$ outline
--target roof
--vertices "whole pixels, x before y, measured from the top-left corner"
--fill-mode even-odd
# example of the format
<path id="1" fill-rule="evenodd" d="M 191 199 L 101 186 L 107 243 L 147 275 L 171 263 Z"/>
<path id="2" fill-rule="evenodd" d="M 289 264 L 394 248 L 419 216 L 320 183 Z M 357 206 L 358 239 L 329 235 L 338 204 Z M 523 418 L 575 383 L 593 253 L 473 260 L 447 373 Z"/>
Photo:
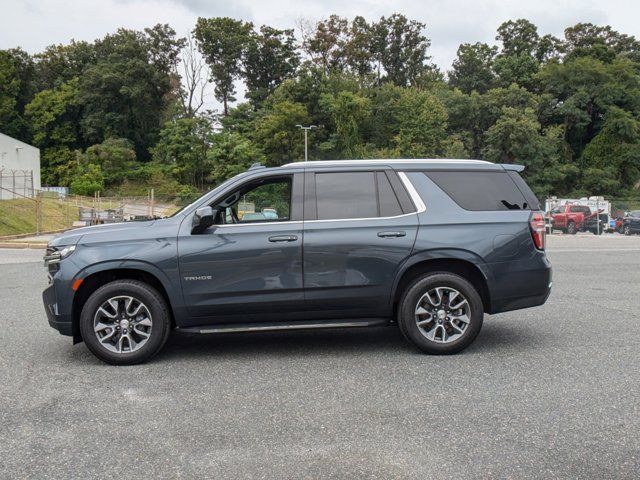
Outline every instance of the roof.
<path id="1" fill-rule="evenodd" d="M 12 144 L 12 147 L 26 148 L 40 151 L 38 148 L 34 146 L 14 138 L 1 132 L 0 133 L 0 141 L 5 144 L 8 145 Z"/>

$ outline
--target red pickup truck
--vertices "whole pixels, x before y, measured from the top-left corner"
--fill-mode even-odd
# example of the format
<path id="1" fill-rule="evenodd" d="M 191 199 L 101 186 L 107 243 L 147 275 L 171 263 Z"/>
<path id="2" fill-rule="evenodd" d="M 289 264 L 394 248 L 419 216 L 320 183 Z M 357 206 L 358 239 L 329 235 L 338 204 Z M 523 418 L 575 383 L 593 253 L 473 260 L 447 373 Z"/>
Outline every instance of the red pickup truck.
<path id="1" fill-rule="evenodd" d="M 591 211 L 590 207 L 582 205 L 572 204 L 565 204 L 551 210 L 550 214 L 552 221 L 552 229 L 561 231 L 568 234 L 574 234 L 580 231 L 592 231 L 594 234 L 605 230 L 602 224 L 599 230 L 597 227 L 597 213 Z"/>

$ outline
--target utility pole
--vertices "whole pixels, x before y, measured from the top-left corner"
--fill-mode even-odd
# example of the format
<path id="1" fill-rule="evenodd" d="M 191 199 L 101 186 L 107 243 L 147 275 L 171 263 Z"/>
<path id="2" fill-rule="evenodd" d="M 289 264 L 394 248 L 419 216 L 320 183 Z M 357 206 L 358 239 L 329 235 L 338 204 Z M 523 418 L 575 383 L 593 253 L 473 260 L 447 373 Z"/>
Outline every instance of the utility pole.
<path id="1" fill-rule="evenodd" d="M 314 125 L 304 126 L 299 124 L 295 126 L 303 130 L 304 130 L 304 135 L 305 155 L 305 162 L 308 161 L 308 131 L 314 128 L 318 127 Z"/>

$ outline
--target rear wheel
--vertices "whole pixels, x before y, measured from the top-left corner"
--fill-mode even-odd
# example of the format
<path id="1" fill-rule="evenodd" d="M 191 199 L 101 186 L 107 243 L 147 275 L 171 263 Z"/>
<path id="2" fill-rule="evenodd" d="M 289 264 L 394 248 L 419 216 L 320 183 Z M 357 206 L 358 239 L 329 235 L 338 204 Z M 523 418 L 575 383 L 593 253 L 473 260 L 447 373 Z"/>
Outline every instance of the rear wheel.
<path id="1" fill-rule="evenodd" d="M 407 288 L 400 302 L 398 313 L 398 322 L 404 336 L 424 352 L 432 354 L 451 354 L 459 352 L 471 344 L 480 331 L 483 320 L 483 305 L 480 296 L 472 284 L 461 276 L 445 272 L 437 272 L 428 274 L 416 280 Z"/>
<path id="2" fill-rule="evenodd" d="M 629 224 L 623 226 L 623 231 L 624 235 L 628 235 L 627 236 L 631 235 L 631 228 Z"/>
<path id="3" fill-rule="evenodd" d="M 163 298 L 154 288 L 143 282 L 132 280 L 119 280 L 107 284 L 96 290 L 89 298 L 83 308 L 80 319 L 80 329 L 83 340 L 94 355 L 105 362 L 116 365 L 125 365 L 141 363 L 153 357 L 164 345 L 169 335 L 171 324 L 167 306 Z"/>

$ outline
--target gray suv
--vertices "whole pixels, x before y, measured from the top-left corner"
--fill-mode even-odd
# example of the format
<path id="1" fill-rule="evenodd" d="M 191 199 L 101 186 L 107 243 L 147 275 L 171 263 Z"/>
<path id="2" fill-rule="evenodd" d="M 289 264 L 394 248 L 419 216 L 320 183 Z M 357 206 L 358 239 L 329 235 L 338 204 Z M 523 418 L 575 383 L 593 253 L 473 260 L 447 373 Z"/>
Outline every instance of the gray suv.
<path id="1" fill-rule="evenodd" d="M 523 167 L 470 160 L 375 160 L 306 162 L 268 168 L 257 165 L 227 181 L 168 218 L 81 228 L 59 235 L 49 244 L 45 258 L 50 284 L 42 296 L 50 325 L 76 342 L 83 341 L 96 356 L 112 365 L 144 362 L 160 351 L 172 329 L 205 334 L 257 331 L 398 325 L 405 337 L 427 354 L 452 354 L 466 348 L 479 333 L 485 312 L 492 314 L 544 304 L 551 289 L 551 267 L 544 250 L 545 226 L 538 201 L 519 174 Z"/>

